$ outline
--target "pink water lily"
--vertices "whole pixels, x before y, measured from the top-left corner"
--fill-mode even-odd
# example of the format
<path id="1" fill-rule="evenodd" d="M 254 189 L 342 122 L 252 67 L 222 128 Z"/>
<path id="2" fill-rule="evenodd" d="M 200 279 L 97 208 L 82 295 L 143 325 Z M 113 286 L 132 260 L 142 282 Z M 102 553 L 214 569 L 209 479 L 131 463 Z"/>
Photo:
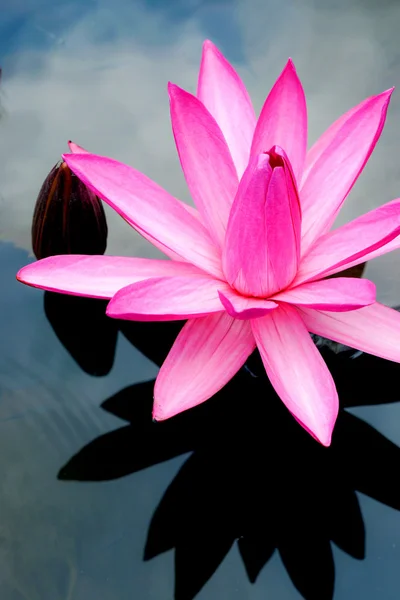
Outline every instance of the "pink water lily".
<path id="1" fill-rule="evenodd" d="M 392 89 L 371 97 L 341 116 L 307 152 L 307 116 L 304 92 L 291 59 L 270 92 L 257 120 L 248 94 L 238 74 L 211 42 L 205 41 L 196 96 L 169 84 L 172 127 L 181 163 L 196 209 L 181 202 L 138 171 L 114 160 L 88 153 L 74 144 L 64 159 L 74 173 L 131 225 L 171 259 L 167 260 L 106 256 L 53 256 L 25 267 L 17 274 L 20 281 L 43 289 L 98 298 L 111 298 L 106 314 L 120 319 L 151 320 L 187 319 L 157 377 L 154 393 L 154 417 L 160 421 L 207 400 L 228 382 L 258 346 L 267 374 L 278 395 L 301 425 L 324 445 L 329 445 L 338 410 L 338 397 L 333 379 L 310 336 L 311 332 L 400 363 L 400 314 L 376 302 L 374 283 L 364 280 L 329 276 L 400 246 L 400 199 L 394 200 L 330 232 L 330 228 L 345 199 L 369 157 L 382 131 Z"/>

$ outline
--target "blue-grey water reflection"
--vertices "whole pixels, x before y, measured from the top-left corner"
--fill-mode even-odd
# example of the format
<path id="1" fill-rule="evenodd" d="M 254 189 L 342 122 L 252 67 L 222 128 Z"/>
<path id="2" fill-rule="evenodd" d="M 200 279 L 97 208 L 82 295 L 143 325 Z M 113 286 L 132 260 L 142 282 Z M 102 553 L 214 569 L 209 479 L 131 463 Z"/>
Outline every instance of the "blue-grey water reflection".
<path id="1" fill-rule="evenodd" d="M 337 372 L 343 404 L 348 407 L 339 424 L 335 449 L 330 460 L 294 427 L 269 395 L 270 406 L 263 408 L 258 380 L 240 379 L 219 398 L 166 425 L 151 423 L 151 383 L 174 328 L 130 328 L 118 333 L 113 361 L 116 331 L 107 330 L 107 343 L 97 336 L 102 317 L 93 308 L 92 321 L 77 317 L 91 314 L 90 307 L 63 302 L 16 283 L 15 272 L 29 260 L 31 215 L 38 187 L 70 138 L 90 149 L 132 163 L 182 199 L 189 199 L 173 147 L 165 88 L 168 79 L 194 90 L 202 39 L 210 36 L 240 69 L 258 108 L 289 54 L 295 61 L 308 97 L 312 140 L 340 113 L 367 96 L 399 83 L 398 32 L 400 9 L 396 2 L 287 2 L 283 7 L 265 0 L 145 2 L 22 1 L 10 3 L 1 0 L 0 48 L 3 71 L 0 126 L 0 306 L 0 468 L 2 479 L 0 495 L 0 597 L 5 600 L 102 600 L 140 598 L 156 600 L 173 597 L 188 599 L 200 588 L 198 600 L 280 598 L 298 600 L 302 595 L 320 600 L 330 597 L 335 563 L 335 599 L 344 600 L 356 598 L 395 600 L 399 590 L 400 506 L 398 475 L 400 432 L 400 408 L 395 391 L 400 369 L 383 361 L 347 360 L 330 356 L 331 368 Z M 395 92 L 383 138 L 347 203 L 342 222 L 400 195 L 400 179 L 397 162 L 400 127 L 400 100 Z M 400 303 L 399 253 L 395 253 L 369 264 L 367 275 L 378 284 L 379 299 L 393 305 Z M 122 221 L 108 214 L 110 230 L 109 253 L 155 255 Z M 275 418 L 287 436 L 276 436 Z M 77 363 L 61 342 L 74 352 L 80 349 Z M 391 444 L 355 416 L 373 426 Z"/>

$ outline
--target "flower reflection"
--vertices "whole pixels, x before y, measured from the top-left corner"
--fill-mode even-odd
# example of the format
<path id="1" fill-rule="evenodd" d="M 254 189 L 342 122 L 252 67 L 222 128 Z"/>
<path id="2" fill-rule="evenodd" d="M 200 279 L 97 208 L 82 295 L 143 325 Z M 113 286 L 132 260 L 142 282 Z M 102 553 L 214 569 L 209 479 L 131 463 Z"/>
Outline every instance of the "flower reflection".
<path id="1" fill-rule="evenodd" d="M 255 582 L 261 570 L 277 550 L 294 585 L 307 600 L 332 598 L 334 586 L 334 566 L 331 541 L 355 559 L 363 559 L 365 554 L 365 529 L 356 492 L 361 492 L 393 508 L 400 509 L 400 493 L 393 474 L 399 459 L 399 448 L 368 424 L 342 409 L 352 406 L 396 401 L 398 397 L 393 384 L 399 373 L 399 365 L 365 354 L 351 360 L 352 351 L 337 354 L 324 347 L 322 353 L 334 378 L 342 404 L 331 447 L 324 448 L 296 426 L 296 422 L 285 410 L 263 372 L 259 356 L 253 355 L 250 366 L 257 378 L 242 369 L 232 381 L 210 401 L 162 423 L 151 422 L 153 381 L 127 387 L 103 403 L 103 409 L 127 421 L 128 425 L 99 437 L 80 450 L 60 471 L 59 478 L 64 480 L 99 481 L 122 477 L 187 452 L 192 452 L 166 491 L 150 523 L 143 559 L 148 560 L 168 550 L 175 549 L 175 596 L 177 600 L 194 598 L 224 559 L 233 544 L 237 544 L 249 580 Z M 124 323 L 124 333 L 142 352 L 160 364 L 182 323 Z M 265 403 L 266 386 L 269 399 Z M 158 350 L 153 339 L 159 340 Z"/>

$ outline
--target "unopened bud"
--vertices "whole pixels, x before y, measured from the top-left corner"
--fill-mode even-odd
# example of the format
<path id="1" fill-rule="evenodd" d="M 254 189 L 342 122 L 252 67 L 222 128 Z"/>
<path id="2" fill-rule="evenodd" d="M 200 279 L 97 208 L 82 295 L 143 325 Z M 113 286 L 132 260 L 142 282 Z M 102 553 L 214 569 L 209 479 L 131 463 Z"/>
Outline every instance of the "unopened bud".
<path id="1" fill-rule="evenodd" d="M 104 254 L 107 243 L 107 223 L 101 200 L 74 175 L 64 161 L 55 165 L 45 180 L 38 195 L 34 212 L 32 227 L 32 240 L 33 252 L 38 260 L 49 256 L 61 254 Z"/>

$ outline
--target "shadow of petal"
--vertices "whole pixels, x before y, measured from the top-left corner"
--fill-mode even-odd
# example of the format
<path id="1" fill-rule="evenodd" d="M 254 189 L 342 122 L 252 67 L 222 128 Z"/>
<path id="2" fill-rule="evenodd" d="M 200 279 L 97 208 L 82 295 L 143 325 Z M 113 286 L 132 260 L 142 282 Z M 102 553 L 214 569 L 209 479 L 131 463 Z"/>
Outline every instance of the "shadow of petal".
<path id="1" fill-rule="evenodd" d="M 58 338 L 72 357 L 85 372 L 94 376 L 103 376 L 108 374 L 113 366 L 118 330 L 118 324 L 107 316 L 105 312 L 108 301 L 96 299 L 65 295 L 46 291 L 44 295 L 44 309 L 47 318 Z"/>

